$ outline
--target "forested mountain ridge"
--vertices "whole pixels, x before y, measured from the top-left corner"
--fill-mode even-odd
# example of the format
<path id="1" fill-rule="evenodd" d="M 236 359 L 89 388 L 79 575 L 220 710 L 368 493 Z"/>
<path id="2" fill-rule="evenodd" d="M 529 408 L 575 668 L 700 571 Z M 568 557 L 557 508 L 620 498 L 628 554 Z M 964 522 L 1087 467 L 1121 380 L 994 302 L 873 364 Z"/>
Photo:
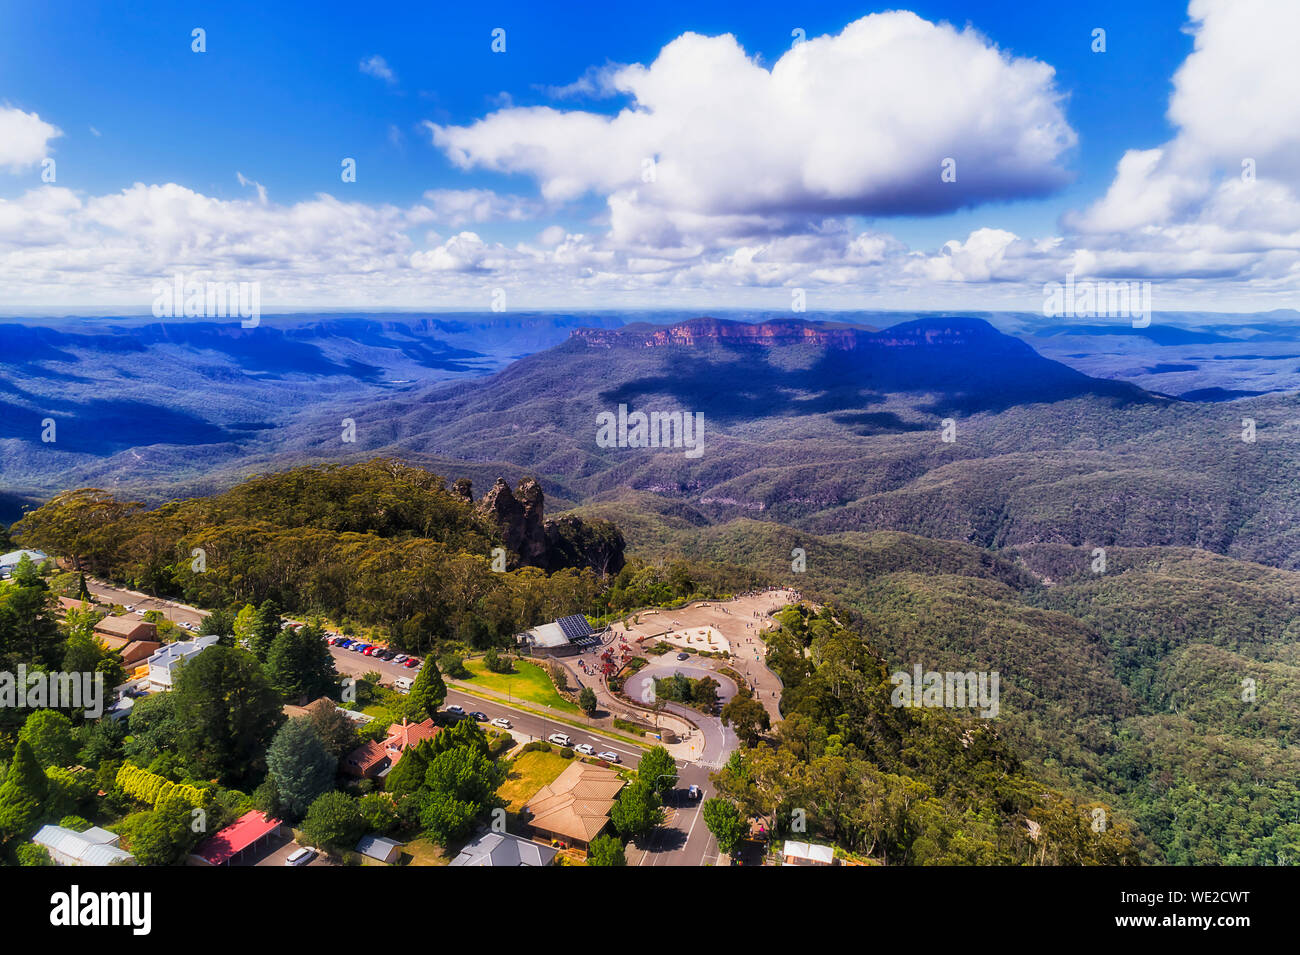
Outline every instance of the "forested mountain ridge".
<path id="1" fill-rule="evenodd" d="M 790 319 L 715 336 L 721 320 L 576 333 L 564 344 L 516 362 L 490 379 L 407 393 L 359 410 L 338 407 L 277 436 L 285 453 L 306 457 L 339 454 L 338 421 L 346 414 L 355 419 L 357 446 L 370 452 L 400 455 L 444 468 L 451 460 L 508 462 L 529 468 L 569 501 L 589 501 L 622 489 L 648 492 L 686 506 L 712 524 L 744 515 L 775 520 L 817 533 L 887 529 L 996 547 L 1035 543 L 1193 546 L 1285 567 L 1300 567 L 1300 531 L 1289 516 L 1300 509 L 1300 489 L 1288 476 L 1300 467 L 1300 422 L 1285 395 L 1210 405 L 1169 399 L 1117 382 L 1087 378 L 978 321 L 909 322 L 880 332 Z M 622 406 L 632 410 L 700 412 L 704 417 L 704 453 L 689 459 L 679 449 L 598 447 L 595 417 Z"/>
<path id="2" fill-rule="evenodd" d="M 615 528 L 604 521 L 569 518 L 543 537 L 540 553 L 518 554 L 490 507 L 475 504 L 467 481 L 448 487 L 442 477 L 397 461 L 378 459 L 363 464 L 310 467 L 255 477 L 218 496 L 171 502 L 151 510 L 94 488 L 69 491 L 28 514 L 11 529 L 18 540 L 69 558 L 87 571 L 211 608 L 268 601 L 294 612 L 313 612 L 385 628 L 396 645 L 425 652 L 437 640 L 454 639 L 478 648 L 505 639 L 542 620 L 592 607 L 600 586 L 589 560 L 599 558 L 601 574 L 622 566 L 622 540 Z M 500 547 L 504 573 L 493 569 L 494 548 Z M 537 489 L 537 517 L 541 517 L 541 491 Z M 528 565 L 540 562 L 553 574 Z"/>
<path id="3" fill-rule="evenodd" d="M 839 607 L 889 668 L 1000 672 L 1002 708 L 995 722 L 999 736 L 1043 778 L 1062 790 L 1109 803 L 1125 813 L 1152 845 L 1147 860 L 1191 864 L 1277 864 L 1280 858 L 1298 859 L 1300 796 L 1300 574 L 1187 548 L 1106 548 L 1104 566 L 1092 548 L 1041 544 L 998 550 L 888 531 L 817 534 L 774 522 L 741 519 L 702 528 L 692 513 L 652 506 L 658 498 L 633 493 L 581 506 L 584 516 L 636 515 L 625 527 L 646 553 L 753 566 Z M 802 553 L 803 573 L 791 572 L 795 549 Z"/>

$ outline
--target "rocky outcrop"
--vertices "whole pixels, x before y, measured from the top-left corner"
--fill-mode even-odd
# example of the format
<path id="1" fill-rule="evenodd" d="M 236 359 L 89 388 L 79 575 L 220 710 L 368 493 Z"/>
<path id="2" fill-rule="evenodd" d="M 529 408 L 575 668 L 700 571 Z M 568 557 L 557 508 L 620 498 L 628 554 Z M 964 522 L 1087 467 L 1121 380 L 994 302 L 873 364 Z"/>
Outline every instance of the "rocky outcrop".
<path id="1" fill-rule="evenodd" d="M 549 569 L 555 570 L 567 567 L 586 567 L 601 575 L 618 573 L 624 566 L 625 541 L 617 527 L 609 521 L 598 520 L 585 521 L 573 515 L 567 515 L 555 521 L 547 521 L 545 527 L 548 552 Z"/>
<path id="2" fill-rule="evenodd" d="M 472 483 L 470 479 L 466 478 L 460 478 L 453 483 L 450 490 L 452 494 L 468 503 L 473 503 Z"/>
<path id="3" fill-rule="evenodd" d="M 547 567 L 547 552 L 543 513 L 544 509 L 544 497 L 540 486 L 534 478 L 524 478 L 513 493 L 504 478 L 498 478 L 478 506 L 478 511 L 499 529 L 505 546 L 511 557 L 510 566 Z"/>
<path id="4" fill-rule="evenodd" d="M 524 478 L 513 491 L 503 478 L 499 478 L 477 506 L 478 513 L 496 527 L 509 554 L 508 568 L 530 566 L 552 571 L 568 568 L 589 568 L 600 575 L 616 573 L 623 568 L 625 543 L 621 533 L 611 522 L 600 520 L 586 522 L 575 516 L 566 516 L 550 522 L 544 520 L 544 495 L 540 484 L 535 478 Z M 458 496 L 467 497 L 471 494 L 469 482 L 462 480 L 454 483 L 452 489 Z"/>

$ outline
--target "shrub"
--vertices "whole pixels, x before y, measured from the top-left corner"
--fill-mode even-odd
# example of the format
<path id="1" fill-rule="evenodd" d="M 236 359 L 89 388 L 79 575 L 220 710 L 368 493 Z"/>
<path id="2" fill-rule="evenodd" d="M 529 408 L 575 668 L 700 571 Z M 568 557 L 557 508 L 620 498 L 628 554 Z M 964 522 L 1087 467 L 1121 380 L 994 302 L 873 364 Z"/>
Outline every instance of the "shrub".
<path id="1" fill-rule="evenodd" d="M 116 780 L 117 786 L 128 796 L 137 801 L 150 804 L 157 808 L 166 800 L 183 802 L 191 808 L 199 808 L 205 805 L 206 798 L 205 793 L 192 785 L 175 783 L 157 774 L 155 774 L 126 762 L 118 772 Z"/>
<path id="2" fill-rule="evenodd" d="M 19 844 L 15 851 L 20 866 L 51 866 L 55 865 L 46 848 L 31 842 Z"/>
<path id="3" fill-rule="evenodd" d="M 566 747 L 561 749 L 559 755 L 565 759 L 571 759 L 574 757 L 575 753 L 573 749 Z"/>

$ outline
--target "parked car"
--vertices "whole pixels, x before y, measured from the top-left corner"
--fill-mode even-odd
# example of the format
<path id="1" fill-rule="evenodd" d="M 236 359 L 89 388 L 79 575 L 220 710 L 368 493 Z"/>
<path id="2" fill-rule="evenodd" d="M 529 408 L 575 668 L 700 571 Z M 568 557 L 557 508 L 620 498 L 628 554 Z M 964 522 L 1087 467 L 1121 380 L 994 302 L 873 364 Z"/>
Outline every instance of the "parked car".
<path id="1" fill-rule="evenodd" d="M 450 704 L 445 708 L 448 713 L 459 715 L 463 715 L 465 712 L 461 706 L 457 704 Z"/>
<path id="2" fill-rule="evenodd" d="M 689 654 L 685 652 L 679 652 L 676 657 L 678 661 L 683 661 L 689 659 Z"/>
<path id="3" fill-rule="evenodd" d="M 421 661 L 415 658 L 409 658 L 403 665 L 408 668 L 415 668 L 420 666 Z"/>
<path id="4" fill-rule="evenodd" d="M 491 725 L 505 729 L 510 729 L 512 726 L 511 722 L 507 719 L 503 717 L 498 717 L 491 720 Z"/>
<path id="5" fill-rule="evenodd" d="M 597 754 L 599 759 L 616 764 L 620 763 L 620 758 L 617 753 L 610 751 L 606 751 Z"/>
<path id="6" fill-rule="evenodd" d="M 355 652 L 362 653 L 372 645 L 361 643 L 355 643 L 349 648 Z"/>
<path id="7" fill-rule="evenodd" d="M 288 856 L 285 861 L 285 866 L 295 866 L 304 865 L 311 861 L 317 854 L 317 850 L 313 847 L 300 847 Z"/>
<path id="8" fill-rule="evenodd" d="M 131 612 L 135 610 L 134 605 L 125 605 L 124 610 L 128 612 Z"/>
<path id="9" fill-rule="evenodd" d="M 573 747 L 576 752 L 586 756 L 591 756 L 595 753 L 594 748 L 589 744 L 584 743 Z"/>
<path id="10" fill-rule="evenodd" d="M 408 656 L 404 654 L 398 653 L 393 658 L 393 662 L 399 664 L 403 663 L 408 659 Z"/>
<path id="11" fill-rule="evenodd" d="M 469 714 L 476 722 L 483 722 L 488 720 L 488 715 L 480 711 L 473 711 Z"/>
<path id="12" fill-rule="evenodd" d="M 572 740 L 566 735 L 561 733 L 553 733 L 548 737 L 548 741 L 554 744 L 564 747 L 572 747 Z"/>

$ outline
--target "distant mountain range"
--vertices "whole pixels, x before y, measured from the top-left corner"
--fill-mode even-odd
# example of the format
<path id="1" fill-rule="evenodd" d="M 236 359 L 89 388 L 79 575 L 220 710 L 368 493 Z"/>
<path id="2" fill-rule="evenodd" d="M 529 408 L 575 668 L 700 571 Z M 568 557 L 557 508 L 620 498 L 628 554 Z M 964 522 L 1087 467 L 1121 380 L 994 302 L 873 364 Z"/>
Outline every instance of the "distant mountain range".
<path id="1" fill-rule="evenodd" d="M 1231 403 L 1180 400 L 1112 378 L 1089 376 L 974 317 L 917 317 L 882 329 L 849 322 L 787 318 L 750 321 L 703 317 L 663 324 L 653 316 L 474 316 L 271 320 L 249 331 L 232 324 L 90 323 L 67 329 L 1 324 L 4 478 L 10 520 L 21 505 L 69 486 L 103 486 L 151 500 L 225 487 L 250 473 L 311 461 L 398 455 L 483 485 L 537 474 L 556 509 L 622 490 L 646 492 L 689 505 L 713 523 L 746 516 L 777 520 L 818 533 L 891 529 L 997 547 L 1037 543 L 1195 546 L 1287 567 L 1300 566 L 1300 532 L 1293 530 L 1300 445 L 1293 398 L 1273 393 Z M 597 414 L 626 410 L 703 413 L 705 452 L 694 460 L 678 449 L 597 446 Z M 1035 343 L 1108 336 L 1040 323 Z M 57 443 L 40 442 L 41 421 L 49 416 L 59 426 Z M 1246 416 L 1256 420 L 1255 441 L 1241 440 Z M 1221 326 L 1214 335 L 1240 334 L 1243 326 Z M 1230 347 L 1198 339 L 1189 348 Z M 513 361 L 524 345 L 538 350 Z"/>
<path id="2" fill-rule="evenodd" d="M 292 461 L 382 453 L 409 457 L 450 475 L 538 474 L 558 504 L 586 501 L 623 488 L 686 503 L 714 524 L 743 516 L 778 520 L 819 533 L 888 528 L 993 547 L 1046 543 L 1074 545 L 1190 545 L 1290 567 L 1300 561 L 1300 536 L 1287 516 L 1297 503 L 1294 483 L 1278 479 L 1300 460 L 1300 437 L 1286 397 L 1254 399 L 1255 441 L 1241 440 L 1242 405 L 1194 404 L 1147 392 L 1130 384 L 1087 377 L 977 319 L 917 319 L 879 331 L 851 325 L 784 320 L 742 325 L 714 318 L 669 325 L 576 331 L 568 341 L 512 364 L 489 379 L 415 389 L 364 405 L 341 401 L 269 436 L 268 460 Z M 696 460 L 675 448 L 597 447 L 597 415 L 627 410 L 704 413 L 706 451 Z M 343 418 L 355 422 L 355 446 L 340 441 Z M 945 421 L 956 439 L 944 442 Z"/>

